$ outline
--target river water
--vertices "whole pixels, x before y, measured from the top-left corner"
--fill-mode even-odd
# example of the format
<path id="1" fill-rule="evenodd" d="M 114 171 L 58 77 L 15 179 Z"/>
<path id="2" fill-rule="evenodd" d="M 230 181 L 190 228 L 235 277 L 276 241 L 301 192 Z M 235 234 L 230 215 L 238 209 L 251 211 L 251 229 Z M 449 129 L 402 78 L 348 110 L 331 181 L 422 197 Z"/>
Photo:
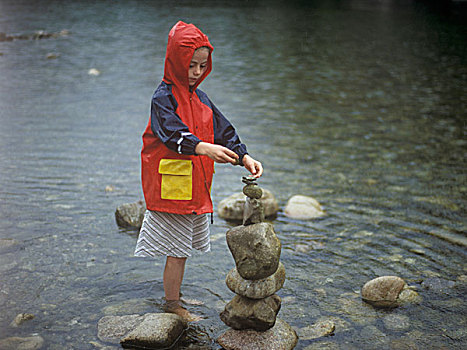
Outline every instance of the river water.
<path id="1" fill-rule="evenodd" d="M 441 12 L 414 1 L 315 1 L 302 6 L 265 1 L 237 2 L 153 1 L 50 1 L 0 0 L 0 31 L 12 35 L 69 30 L 69 35 L 49 39 L 0 42 L 0 337 L 39 335 L 44 338 L 44 349 L 93 349 L 98 346 L 97 323 L 102 316 L 163 311 L 162 261 L 132 258 L 137 232 L 118 228 L 113 214 L 117 205 L 142 199 L 139 173 L 141 136 L 148 119 L 150 96 L 161 79 L 167 32 L 178 19 L 194 23 L 207 33 L 215 48 L 213 72 L 201 87 L 237 128 L 250 153 L 264 164 L 265 172 L 258 184 L 273 191 L 282 209 L 293 194 L 304 194 L 318 199 L 328 216 L 312 221 L 289 220 L 281 211 L 273 222 L 283 247 L 281 259 L 288 273 L 284 288 L 278 292 L 283 301 L 279 316 L 299 331 L 321 319 L 335 320 L 335 336 L 312 340 L 300 340 L 296 349 L 459 349 L 467 347 L 466 290 L 466 148 L 467 72 L 466 27 L 457 11 Z M 225 274 L 235 265 L 225 242 L 225 232 L 233 225 L 214 215 L 211 254 L 197 254 L 188 261 L 183 288 L 184 296 L 205 302 L 190 309 L 206 318 L 191 327 L 183 347 L 218 349 L 214 339 L 227 329 L 217 315 L 233 296 L 224 283 Z M 366 281 L 382 275 L 399 275 L 418 291 L 422 301 L 389 311 L 376 310 L 362 302 L 358 292 Z M 214 204 L 241 189 L 242 168 L 217 165 L 213 193 Z M 8 325 L 21 312 L 35 314 L 35 318 L 16 328 Z M 87 73 L 93 68 L 101 72 L 97 77 Z"/>

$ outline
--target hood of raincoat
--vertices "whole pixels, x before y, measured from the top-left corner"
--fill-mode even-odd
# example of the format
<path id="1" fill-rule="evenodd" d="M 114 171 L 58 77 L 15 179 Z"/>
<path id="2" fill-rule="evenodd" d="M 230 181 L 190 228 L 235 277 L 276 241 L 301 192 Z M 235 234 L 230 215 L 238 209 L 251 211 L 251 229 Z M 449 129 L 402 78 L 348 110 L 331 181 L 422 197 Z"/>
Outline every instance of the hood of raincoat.
<path id="1" fill-rule="evenodd" d="M 207 68 L 204 73 L 192 88 L 193 92 L 212 70 L 212 64 L 211 55 L 213 48 L 209 41 L 207 36 L 193 24 L 189 24 L 179 21 L 172 28 L 169 32 L 164 71 L 163 81 L 169 84 L 175 85 L 180 90 L 190 90 L 188 75 L 190 63 L 195 50 L 203 46 L 208 47 L 210 52 L 208 57 Z"/>

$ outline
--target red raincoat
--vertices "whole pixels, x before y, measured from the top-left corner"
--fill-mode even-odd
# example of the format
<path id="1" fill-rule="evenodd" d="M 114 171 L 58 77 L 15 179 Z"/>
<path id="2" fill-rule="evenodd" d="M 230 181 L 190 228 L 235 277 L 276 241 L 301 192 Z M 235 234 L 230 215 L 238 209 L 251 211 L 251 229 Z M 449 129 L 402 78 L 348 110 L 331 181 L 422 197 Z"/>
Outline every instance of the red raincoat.
<path id="1" fill-rule="evenodd" d="M 211 52 L 209 53 L 206 71 L 193 88 L 189 87 L 188 73 L 189 67 L 194 51 L 199 48 L 205 46 L 209 48 L 210 52 L 214 49 L 209 42 L 208 37 L 193 25 L 179 21 L 170 31 L 168 39 L 163 81 L 153 97 L 153 107 L 156 99 L 156 113 L 158 118 L 166 118 L 164 122 L 169 125 L 179 123 L 186 129 L 179 132 L 176 127 L 169 133 L 164 129 L 165 134 L 160 130 L 156 131 L 150 120 L 143 135 L 143 146 L 141 154 L 142 164 L 142 183 L 147 209 L 151 210 L 181 214 L 200 214 L 212 212 L 213 207 L 210 195 L 210 191 L 214 169 L 214 162 L 209 157 L 194 155 L 194 148 L 198 142 L 202 141 L 211 143 L 215 142 L 213 115 L 213 110 L 218 111 L 214 106 L 210 108 L 209 101 L 204 93 L 195 91 L 197 87 L 212 70 Z M 170 137 L 178 141 L 178 153 L 174 147 L 170 148 L 160 140 Z M 191 144 L 191 151 L 181 151 L 181 145 Z M 239 153 L 246 153 L 246 148 Z"/>

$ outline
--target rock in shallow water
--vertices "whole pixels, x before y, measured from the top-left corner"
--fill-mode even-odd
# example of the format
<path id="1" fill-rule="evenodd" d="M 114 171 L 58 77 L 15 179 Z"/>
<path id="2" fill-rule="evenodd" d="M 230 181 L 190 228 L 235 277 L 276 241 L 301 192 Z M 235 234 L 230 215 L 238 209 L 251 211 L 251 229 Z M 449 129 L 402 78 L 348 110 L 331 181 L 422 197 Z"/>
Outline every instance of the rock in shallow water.
<path id="1" fill-rule="evenodd" d="M 288 201 L 284 210 L 285 215 L 291 218 L 303 220 L 308 220 L 325 216 L 325 213 L 317 200 L 311 197 L 300 195 L 296 195 L 291 197 Z"/>
<path id="2" fill-rule="evenodd" d="M 285 281 L 285 269 L 283 264 L 280 261 L 277 271 L 272 275 L 264 279 L 256 280 L 247 280 L 241 277 L 236 268 L 230 270 L 226 278 L 226 284 L 231 291 L 242 296 L 253 299 L 262 299 L 272 295 L 282 288 Z"/>
<path id="3" fill-rule="evenodd" d="M 225 306 L 225 310 L 220 315 L 221 320 L 227 325 L 237 330 L 250 329 L 261 331 L 265 331 L 273 327 L 276 321 L 276 317 L 281 305 L 281 300 L 279 296 L 273 295 L 267 298 L 258 300 L 250 299 L 237 295 Z"/>
<path id="4" fill-rule="evenodd" d="M 368 282 L 362 287 L 361 294 L 363 300 L 375 306 L 380 307 L 396 307 L 399 305 L 398 300 L 399 295 L 406 285 L 405 281 L 399 277 L 395 276 L 383 276 L 374 279 Z"/>
<path id="5" fill-rule="evenodd" d="M 225 199 L 221 201 L 218 205 L 218 216 L 226 220 L 238 221 L 242 221 L 243 219 L 245 201 L 246 197 L 244 193 L 240 192 L 232 195 Z M 278 203 L 272 192 L 268 190 L 263 188 L 262 191 L 262 196 L 260 200 L 263 206 L 265 218 L 276 216 L 279 209 Z"/>
<path id="6" fill-rule="evenodd" d="M 280 319 L 277 319 L 274 327 L 264 332 L 260 332 L 252 330 L 235 330 L 231 329 L 222 334 L 216 341 L 226 350 L 290 350 L 294 348 L 297 343 L 298 339 L 296 332 L 284 321 Z"/>
<path id="7" fill-rule="evenodd" d="M 154 348 L 166 348 L 172 346 L 178 339 L 187 325 L 185 321 L 178 315 L 167 313 L 150 313 L 143 315 L 106 316 L 100 319 L 98 323 L 98 338 L 102 341 L 114 343 L 120 343 L 125 346 L 136 346 Z"/>
<path id="8" fill-rule="evenodd" d="M 139 201 L 134 203 L 128 203 L 120 205 L 116 210 L 115 214 L 116 220 L 118 225 L 122 227 L 140 228 L 142 224 L 144 218 L 144 214 L 146 210 L 145 201 Z"/>
<path id="9" fill-rule="evenodd" d="M 21 313 L 20 315 L 19 313 L 11 323 L 10 326 L 13 327 L 17 327 L 19 326 L 26 321 L 34 319 L 35 315 L 26 313 Z"/>
<path id="10" fill-rule="evenodd" d="M 43 338 L 39 336 L 33 336 L 24 338 L 18 337 L 11 337 L 0 340 L 0 349 L 5 350 L 33 350 L 40 349 L 44 342 Z"/>
<path id="11" fill-rule="evenodd" d="M 178 315 L 164 313 L 166 314 L 147 314 L 144 319 L 139 325 L 120 340 L 121 345 L 125 347 L 142 347 L 156 349 L 163 349 L 171 347 L 180 337 L 187 326 L 186 322 Z"/>
<path id="12" fill-rule="evenodd" d="M 309 340 L 331 335 L 334 334 L 335 328 L 335 324 L 330 319 L 325 321 L 320 321 L 314 324 L 300 329 L 299 332 L 299 336 L 301 340 Z"/>
<path id="13" fill-rule="evenodd" d="M 268 223 L 259 223 L 246 226 L 238 226 L 229 230 L 226 235 L 227 243 L 235 261 L 238 273 L 244 278 L 250 280 L 254 280 L 263 279 L 271 275 L 277 271 L 281 252 L 281 244 L 274 231 L 273 225 Z"/>

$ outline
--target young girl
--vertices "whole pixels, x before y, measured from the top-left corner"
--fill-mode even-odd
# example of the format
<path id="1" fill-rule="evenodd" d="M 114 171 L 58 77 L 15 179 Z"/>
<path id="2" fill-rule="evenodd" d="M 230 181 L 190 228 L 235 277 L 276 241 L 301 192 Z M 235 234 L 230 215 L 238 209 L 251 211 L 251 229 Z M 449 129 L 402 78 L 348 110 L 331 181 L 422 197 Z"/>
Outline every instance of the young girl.
<path id="1" fill-rule="evenodd" d="M 260 177 L 263 171 L 261 163 L 255 160 L 247 154 L 246 146 L 242 144 L 234 128 L 213 104 L 205 93 L 196 88 L 212 70 L 211 54 L 213 49 L 206 35 L 193 25 L 179 21 L 169 32 L 163 79 L 153 95 L 150 119 L 143 135 L 142 162 L 142 183 L 147 209 L 135 250 L 135 256 L 144 257 L 167 256 L 163 277 L 164 290 L 168 309 L 190 319 L 190 314 L 180 306 L 180 289 L 183 278 L 186 259 L 190 256 L 192 248 L 205 252 L 210 250 L 209 228 L 207 213 L 213 213 L 213 207 L 210 192 L 215 162 L 237 164 L 242 165 L 256 177 Z"/>

